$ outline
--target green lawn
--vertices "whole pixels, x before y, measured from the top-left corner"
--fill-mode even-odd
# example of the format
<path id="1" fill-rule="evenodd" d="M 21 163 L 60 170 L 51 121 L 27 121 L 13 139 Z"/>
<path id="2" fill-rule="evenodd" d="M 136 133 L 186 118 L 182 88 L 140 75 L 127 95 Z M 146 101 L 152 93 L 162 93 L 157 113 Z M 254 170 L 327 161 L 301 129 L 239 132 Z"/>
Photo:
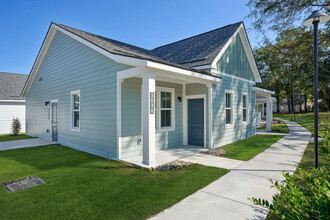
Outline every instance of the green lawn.
<path id="1" fill-rule="evenodd" d="M 233 143 L 223 146 L 220 148 L 226 151 L 225 157 L 233 159 L 242 160 L 246 161 L 249 160 L 266 149 L 274 143 L 281 139 L 284 135 L 256 135 L 256 136 Z"/>
<path id="2" fill-rule="evenodd" d="M 277 120 L 275 118 L 274 121 L 272 125 L 272 132 L 285 133 L 289 133 L 289 129 L 285 123 Z M 266 130 L 266 128 L 259 128 L 256 130 Z"/>
<path id="3" fill-rule="evenodd" d="M 298 168 L 300 168 L 306 171 L 310 170 L 314 168 L 314 143 L 312 142 L 310 142 L 307 147 L 301 160 L 298 166 Z M 322 142 L 320 142 L 319 145 L 319 167 L 326 167 L 330 168 L 330 152 L 326 152 L 322 147 Z"/>
<path id="4" fill-rule="evenodd" d="M 24 134 L 19 134 L 15 136 L 11 134 L 6 134 L 4 135 L 0 135 L 0 142 L 7 141 L 19 140 L 26 139 L 35 138 Z"/>
<path id="5" fill-rule="evenodd" d="M 45 184 L 13 193 L 8 192 L 5 188 L 0 185 L 0 219 L 144 219 L 159 212 L 172 205 L 227 173 L 227 170 L 199 165 L 192 165 L 186 168 L 164 172 L 152 171 L 115 161 L 105 159 L 58 145 L 47 146 L 6 151 L 0 152 L 0 183 L 19 179 L 30 176 L 40 177 L 47 182 Z"/>
<path id="6" fill-rule="evenodd" d="M 300 124 L 304 127 L 308 129 L 312 134 L 313 136 L 314 132 L 314 113 L 305 113 L 301 114 L 296 114 L 296 120 L 294 120 L 293 116 L 295 115 L 291 114 L 274 114 L 274 117 L 283 118 L 281 119 L 291 120 L 296 122 Z M 324 118 L 327 118 L 328 122 L 330 119 L 330 112 L 320 112 L 319 115 L 319 125 L 320 129 L 322 129 L 320 125 L 322 125 L 323 122 L 324 124 Z"/>

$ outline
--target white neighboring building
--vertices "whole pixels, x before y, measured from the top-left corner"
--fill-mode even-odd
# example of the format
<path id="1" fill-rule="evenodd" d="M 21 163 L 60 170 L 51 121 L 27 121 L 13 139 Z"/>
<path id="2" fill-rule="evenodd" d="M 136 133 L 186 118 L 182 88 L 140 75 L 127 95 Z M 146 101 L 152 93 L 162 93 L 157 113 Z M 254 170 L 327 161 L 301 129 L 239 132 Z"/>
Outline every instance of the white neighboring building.
<path id="1" fill-rule="evenodd" d="M 21 74 L 7 73 L 0 72 L 0 134 L 4 134 L 11 133 L 11 125 L 13 117 L 18 117 L 22 125 L 21 133 L 25 133 L 25 99 L 21 98 L 21 92 L 24 86 L 27 79 L 28 75 Z"/>

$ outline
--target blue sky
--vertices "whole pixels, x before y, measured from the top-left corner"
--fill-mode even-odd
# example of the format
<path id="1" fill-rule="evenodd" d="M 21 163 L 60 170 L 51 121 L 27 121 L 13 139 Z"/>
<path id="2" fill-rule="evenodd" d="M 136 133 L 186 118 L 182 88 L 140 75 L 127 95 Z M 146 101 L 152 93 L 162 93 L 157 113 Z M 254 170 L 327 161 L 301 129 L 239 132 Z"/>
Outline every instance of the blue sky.
<path id="1" fill-rule="evenodd" d="M 109 0 L 105 1 L 97 0 L 90 1 L 62 0 L 51 1 L 43 0 L 22 0 L 20 1 L 0 1 L 1 15 L 0 24 L 1 28 L 0 41 L 0 72 L 8 72 L 29 74 L 33 64 L 51 21 L 63 24 L 97 34 L 127 43 L 149 49 L 185 38 L 223 26 L 243 20 L 248 29 L 252 21 L 246 18 L 250 9 L 246 6 L 247 0 L 173 0 Z M 253 47 L 261 40 L 256 33 L 248 30 L 249 38 Z"/>

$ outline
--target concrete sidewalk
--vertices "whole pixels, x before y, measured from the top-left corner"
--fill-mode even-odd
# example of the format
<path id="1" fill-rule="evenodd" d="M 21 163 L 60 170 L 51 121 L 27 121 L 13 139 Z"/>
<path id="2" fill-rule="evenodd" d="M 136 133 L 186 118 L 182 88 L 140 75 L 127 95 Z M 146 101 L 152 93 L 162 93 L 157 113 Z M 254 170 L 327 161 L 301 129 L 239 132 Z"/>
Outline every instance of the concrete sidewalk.
<path id="1" fill-rule="evenodd" d="M 230 170 L 235 169 L 243 165 L 246 161 L 231 159 L 223 157 L 219 157 L 205 154 L 199 153 L 194 155 L 180 159 L 180 160 L 188 162 L 201 164 L 206 166 L 210 166 L 228 169 Z"/>
<path id="2" fill-rule="evenodd" d="M 0 151 L 11 150 L 13 149 L 26 148 L 34 147 L 46 145 L 56 144 L 56 142 L 54 142 L 46 140 L 39 138 L 33 138 L 31 139 L 27 139 L 11 141 L 0 142 Z"/>
<path id="3" fill-rule="evenodd" d="M 248 198 L 254 197 L 266 199 L 271 201 L 273 195 L 278 192 L 274 188 L 270 188 L 271 184 L 269 179 L 278 180 L 284 180 L 281 174 L 283 171 L 290 172 L 294 172 L 310 139 L 311 134 L 309 131 L 298 124 L 287 120 L 283 120 L 289 128 L 289 134 L 255 157 L 232 170 L 232 171 L 171 207 L 152 217 L 151 219 L 245 219 L 264 219 L 269 210 L 254 205 Z"/>

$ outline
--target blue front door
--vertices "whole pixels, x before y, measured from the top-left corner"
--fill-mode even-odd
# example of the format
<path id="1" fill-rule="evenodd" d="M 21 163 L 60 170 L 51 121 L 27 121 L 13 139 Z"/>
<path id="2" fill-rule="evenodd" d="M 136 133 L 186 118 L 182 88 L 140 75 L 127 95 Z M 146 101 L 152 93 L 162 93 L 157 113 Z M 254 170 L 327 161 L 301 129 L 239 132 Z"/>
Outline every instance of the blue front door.
<path id="1" fill-rule="evenodd" d="M 189 99 L 188 102 L 188 143 L 189 145 L 193 145 L 204 146 L 204 100 L 202 99 Z"/>

